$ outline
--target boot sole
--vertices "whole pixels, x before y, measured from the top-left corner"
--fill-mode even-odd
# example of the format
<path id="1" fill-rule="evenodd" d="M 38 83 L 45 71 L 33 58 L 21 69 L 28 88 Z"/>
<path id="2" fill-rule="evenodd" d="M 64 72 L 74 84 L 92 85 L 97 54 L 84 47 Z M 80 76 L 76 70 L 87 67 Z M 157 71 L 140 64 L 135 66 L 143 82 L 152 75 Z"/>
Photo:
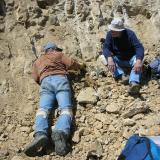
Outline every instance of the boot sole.
<path id="1" fill-rule="evenodd" d="M 139 85 L 134 85 L 136 86 L 132 86 L 129 90 L 129 94 L 133 94 L 134 95 L 139 93 L 140 87 Z"/>
<path id="2" fill-rule="evenodd" d="M 28 145 L 24 151 L 25 154 L 29 156 L 36 156 L 36 155 L 40 149 L 42 150 L 46 145 L 48 140 L 47 137 L 43 137 L 38 141 L 36 142 L 38 143 Z"/>
<path id="3" fill-rule="evenodd" d="M 66 140 L 64 133 L 60 132 L 56 132 L 58 131 L 52 133 L 52 136 L 51 136 L 55 146 L 55 151 L 58 155 L 63 156 L 67 154 L 69 150 L 67 147 Z"/>

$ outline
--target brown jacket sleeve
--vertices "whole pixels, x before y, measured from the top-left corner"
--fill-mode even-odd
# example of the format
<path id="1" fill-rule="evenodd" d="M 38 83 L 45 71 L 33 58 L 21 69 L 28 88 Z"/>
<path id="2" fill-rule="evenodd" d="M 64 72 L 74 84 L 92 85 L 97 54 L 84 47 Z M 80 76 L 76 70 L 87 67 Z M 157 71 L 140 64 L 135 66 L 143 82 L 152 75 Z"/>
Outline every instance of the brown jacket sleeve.
<path id="1" fill-rule="evenodd" d="M 37 68 L 36 63 L 34 63 L 32 69 L 32 76 L 36 83 L 37 82 L 39 85 L 40 76 L 39 76 Z"/>
<path id="2" fill-rule="evenodd" d="M 77 70 L 81 69 L 81 64 L 80 64 L 75 60 L 71 58 L 70 58 L 66 55 L 63 54 L 62 57 L 62 64 L 63 62 L 66 66 L 67 70 Z"/>

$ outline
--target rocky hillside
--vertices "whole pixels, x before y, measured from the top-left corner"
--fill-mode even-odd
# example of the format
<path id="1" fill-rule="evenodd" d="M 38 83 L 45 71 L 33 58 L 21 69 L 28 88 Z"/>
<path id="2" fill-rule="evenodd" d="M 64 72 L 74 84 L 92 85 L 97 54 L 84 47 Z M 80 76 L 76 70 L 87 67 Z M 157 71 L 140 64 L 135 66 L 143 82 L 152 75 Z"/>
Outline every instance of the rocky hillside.
<path id="1" fill-rule="evenodd" d="M 160 112 L 160 90 L 159 81 L 152 79 L 147 83 L 143 81 L 140 96 L 135 97 L 129 96 L 127 92 L 128 86 L 120 83 L 116 83 L 106 69 L 99 62 L 97 58 L 97 54 L 100 50 L 100 38 L 104 38 L 108 29 L 107 26 L 111 21 L 113 17 L 120 16 L 124 17 L 126 26 L 134 30 L 145 47 L 145 61 L 150 62 L 151 59 L 160 53 L 160 0 L 55 0 L 0 0 L 0 68 L 1 72 L 0 77 L 0 109 L 1 113 L 0 120 L 0 159 L 15 160 L 79 160 L 115 160 L 122 149 L 128 137 L 136 132 L 145 135 L 160 134 Z M 65 53 L 87 63 L 87 72 L 85 75 L 81 73 L 73 73 L 70 77 L 74 91 L 75 115 L 75 125 L 72 140 L 72 151 L 65 157 L 58 157 L 54 152 L 48 151 L 44 156 L 29 158 L 22 153 L 25 145 L 31 142 L 33 134 L 33 126 L 39 98 L 38 93 L 39 86 L 34 82 L 31 76 L 31 69 L 33 61 L 42 53 L 42 48 L 47 41 L 52 41 L 58 44 L 62 48 Z"/>

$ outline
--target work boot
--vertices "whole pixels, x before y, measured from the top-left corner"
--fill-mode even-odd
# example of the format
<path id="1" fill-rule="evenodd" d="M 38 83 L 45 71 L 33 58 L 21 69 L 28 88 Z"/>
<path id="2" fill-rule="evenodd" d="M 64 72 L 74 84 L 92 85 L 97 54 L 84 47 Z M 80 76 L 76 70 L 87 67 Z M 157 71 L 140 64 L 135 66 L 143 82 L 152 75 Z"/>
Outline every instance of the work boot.
<path id="1" fill-rule="evenodd" d="M 127 85 L 129 80 L 129 77 L 125 75 L 120 75 L 114 78 L 116 82 L 118 82 L 122 84 Z"/>
<path id="2" fill-rule="evenodd" d="M 114 80 L 117 82 L 121 80 L 122 79 L 122 75 L 119 75 L 115 77 L 114 76 Z"/>
<path id="3" fill-rule="evenodd" d="M 35 133 L 33 141 L 25 148 L 24 153 L 29 156 L 34 156 L 39 152 L 43 150 L 43 149 L 46 145 L 48 141 L 48 139 L 47 135 L 43 132 L 38 132 L 36 133 Z"/>
<path id="4" fill-rule="evenodd" d="M 136 82 L 131 82 L 129 89 L 128 93 L 129 91 L 129 94 L 134 95 L 139 94 L 140 86 L 140 84 Z"/>
<path id="5" fill-rule="evenodd" d="M 66 155 L 69 151 L 69 145 L 67 144 L 68 136 L 62 131 L 58 130 L 54 130 L 53 132 L 52 130 L 52 134 L 51 137 L 53 142 L 55 146 L 55 151 L 58 155 L 62 156 Z"/>

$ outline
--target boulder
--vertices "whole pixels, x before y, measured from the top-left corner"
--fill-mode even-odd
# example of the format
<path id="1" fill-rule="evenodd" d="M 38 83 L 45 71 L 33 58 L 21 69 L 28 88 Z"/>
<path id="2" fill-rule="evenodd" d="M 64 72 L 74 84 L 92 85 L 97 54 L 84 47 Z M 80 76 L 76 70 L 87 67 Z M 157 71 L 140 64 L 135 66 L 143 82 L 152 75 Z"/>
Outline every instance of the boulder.
<path id="1" fill-rule="evenodd" d="M 96 93 L 94 89 L 90 87 L 89 87 L 82 89 L 78 95 L 77 98 L 78 103 L 83 104 L 95 104 L 97 102 L 97 98 Z"/>
<path id="2" fill-rule="evenodd" d="M 120 113 L 121 107 L 118 105 L 119 104 L 114 102 L 110 104 L 106 107 L 106 112 L 116 114 Z"/>
<path id="3" fill-rule="evenodd" d="M 138 114 L 141 113 L 145 113 L 149 111 L 149 106 L 145 105 L 146 106 L 135 106 L 133 109 L 131 106 L 131 109 L 130 107 L 128 111 L 127 109 L 123 115 L 124 118 L 129 118 L 133 117 L 133 116 Z"/>

